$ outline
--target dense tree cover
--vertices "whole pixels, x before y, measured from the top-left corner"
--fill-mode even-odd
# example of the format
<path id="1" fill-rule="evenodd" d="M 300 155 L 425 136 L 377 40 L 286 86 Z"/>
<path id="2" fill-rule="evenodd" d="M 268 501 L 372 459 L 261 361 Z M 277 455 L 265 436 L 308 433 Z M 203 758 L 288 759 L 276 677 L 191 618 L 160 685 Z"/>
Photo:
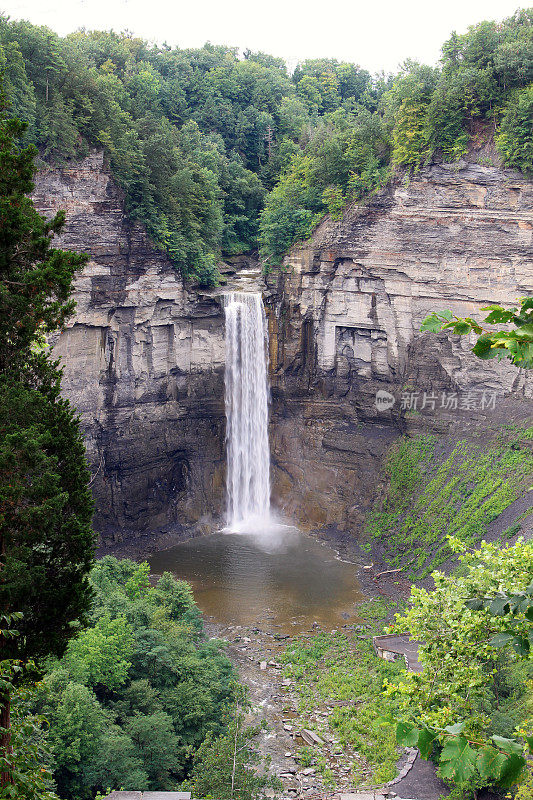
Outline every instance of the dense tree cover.
<path id="1" fill-rule="evenodd" d="M 282 60 L 248 50 L 240 60 L 235 48 L 207 45 L 194 51 L 155 46 L 126 34 L 80 31 L 62 39 L 48 29 L 0 18 L 0 63 L 13 113 L 28 121 L 27 139 L 36 143 L 44 160 L 59 162 L 86 153 L 89 147 L 103 147 L 117 181 L 125 191 L 129 213 L 145 224 L 153 237 L 182 271 L 208 285 L 217 279 L 216 262 L 221 254 L 235 254 L 255 248 L 259 240 L 265 261 L 278 264 L 289 244 L 308 235 L 315 223 L 327 212 L 337 217 L 348 202 L 360 200 L 385 182 L 390 166 L 417 167 L 435 154 L 451 160 L 464 153 L 476 125 L 488 121 L 497 131 L 496 142 L 506 164 L 527 171 L 532 169 L 531 89 L 533 54 L 532 11 L 524 9 L 502 23 L 482 22 L 461 37 L 454 34 L 444 46 L 441 67 L 432 68 L 407 61 L 397 76 L 373 76 L 360 67 L 330 59 L 313 59 L 298 65 L 290 77 Z"/>
<path id="2" fill-rule="evenodd" d="M 467 552 L 464 544 L 455 538 L 451 544 L 461 555 L 462 567 L 455 576 L 434 572 L 435 589 L 430 592 L 422 588 L 412 588 L 410 609 L 395 620 L 394 631 L 409 630 L 413 638 L 420 641 L 420 659 L 424 668 L 421 673 L 408 673 L 399 681 L 389 683 L 387 694 L 394 697 L 400 719 L 397 731 L 399 743 L 417 746 L 425 759 L 434 753 L 440 764 L 440 773 L 460 786 L 475 788 L 492 782 L 510 788 L 524 778 L 528 748 L 533 746 L 530 714 L 532 699 L 533 675 L 530 648 L 522 643 L 532 639 L 533 565 L 533 544 L 521 539 L 511 546 L 482 543 L 479 551 Z M 502 654 L 501 645 L 508 645 Z"/>
<path id="3" fill-rule="evenodd" d="M 408 62 L 385 100 L 386 113 L 393 116 L 394 162 L 416 167 L 438 150 L 448 159 L 453 160 L 466 152 L 470 133 L 474 132 L 476 122 L 487 121 L 497 126 L 503 114 L 507 121 L 503 127 L 510 137 L 507 145 L 498 140 L 503 156 L 508 163 L 525 171 L 530 168 L 528 152 L 533 141 L 532 124 L 511 123 L 510 117 L 523 87 L 527 87 L 533 79 L 533 9 L 520 11 L 502 23 L 484 22 L 472 27 L 462 37 L 454 33 L 442 48 L 441 69 L 435 70 Z M 513 136 L 520 138 L 520 156 L 512 147 Z"/>
<path id="4" fill-rule="evenodd" d="M 261 225 L 261 245 L 264 258 L 271 263 L 280 263 L 287 246 L 309 235 L 314 226 L 327 211 L 335 220 L 347 203 L 366 197 L 384 183 L 394 167 L 416 169 L 433 157 L 455 160 L 466 152 L 472 135 L 487 125 L 497 132 L 496 143 L 505 164 L 531 173 L 533 160 L 533 124 L 531 84 L 533 77 L 533 13 L 531 9 L 518 12 L 502 23 L 485 22 L 473 27 L 463 36 L 452 35 L 443 47 L 440 68 L 433 68 L 407 60 L 396 77 L 364 82 L 361 74 L 352 74 L 348 83 L 354 95 L 344 96 L 341 88 L 347 65 L 331 65 L 328 79 L 297 69 L 294 76 L 299 96 L 305 101 L 311 114 L 323 113 L 282 173 L 277 185 L 267 198 Z M 327 128 L 326 138 L 319 131 Z"/>
<path id="5" fill-rule="evenodd" d="M 0 664 L 0 692 L 3 700 L 0 724 L 0 735 L 2 742 L 0 750 L 0 798 L 16 800 L 22 797 L 26 800 L 58 800 L 53 790 L 53 780 L 49 768 L 44 765 L 49 763 L 50 753 L 46 746 L 44 734 L 45 721 L 28 708 L 35 691 L 34 666 L 32 662 L 25 663 L 18 659 L 1 659 Z M 15 626 L 24 617 L 19 611 L 11 614 L 2 614 L 0 618 L 0 644 L 19 637 L 20 633 Z M 9 703 L 4 702 L 9 697 Z"/>
<path id="6" fill-rule="evenodd" d="M 110 787 L 137 790 L 172 790 L 189 774 L 194 756 L 208 735 L 215 739 L 224 732 L 226 708 L 233 695 L 233 668 L 218 643 L 206 638 L 201 619 L 189 586 L 166 573 L 151 587 L 148 578 L 148 565 L 105 556 L 92 570 L 90 580 L 95 598 L 88 627 L 70 642 L 62 659 L 49 660 L 33 710 L 45 716 L 49 724 L 48 743 L 52 753 L 51 766 L 60 797 L 78 800 L 93 798 L 95 791 Z"/>
<path id="7" fill-rule="evenodd" d="M 37 346 L 44 335 L 61 325 L 74 309 L 69 298 L 74 271 L 86 260 L 83 256 L 53 248 L 51 239 L 61 230 L 65 217 L 60 213 L 48 222 L 37 213 L 28 195 L 32 188 L 34 149 L 18 146 L 25 126 L 16 121 L 0 120 L 0 537 L 2 557 L 0 600 L 3 611 L 24 613 L 18 625 L 20 636 L 3 645 L 4 656 L 36 658 L 61 653 L 72 633 L 72 626 L 88 609 L 91 595 L 86 576 L 92 563 L 93 539 L 91 524 L 92 505 L 83 443 L 76 415 L 68 402 L 59 396 L 61 374 L 57 364 Z"/>
<path id="8" fill-rule="evenodd" d="M 319 120 L 313 129 L 305 148 L 292 156 L 290 163 L 267 198 L 261 221 L 261 247 L 264 258 L 271 264 L 280 263 L 285 252 L 295 241 L 307 238 L 318 221 L 329 211 L 334 220 L 340 217 L 347 202 L 360 199 L 376 189 L 382 184 L 388 171 L 389 141 L 380 115 L 365 108 L 349 113 L 341 108 Z"/>

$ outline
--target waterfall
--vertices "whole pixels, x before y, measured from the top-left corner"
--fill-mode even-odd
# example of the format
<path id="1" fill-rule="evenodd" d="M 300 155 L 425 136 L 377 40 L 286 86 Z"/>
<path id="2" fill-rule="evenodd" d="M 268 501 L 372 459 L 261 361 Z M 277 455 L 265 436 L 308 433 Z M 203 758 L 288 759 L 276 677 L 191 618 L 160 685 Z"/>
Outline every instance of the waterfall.
<path id="1" fill-rule="evenodd" d="M 224 297 L 226 334 L 225 403 L 226 414 L 227 476 L 227 526 L 230 531 L 249 531 L 263 527 L 270 520 L 270 458 L 268 436 L 267 333 L 266 319 L 260 293 L 231 292 Z"/>

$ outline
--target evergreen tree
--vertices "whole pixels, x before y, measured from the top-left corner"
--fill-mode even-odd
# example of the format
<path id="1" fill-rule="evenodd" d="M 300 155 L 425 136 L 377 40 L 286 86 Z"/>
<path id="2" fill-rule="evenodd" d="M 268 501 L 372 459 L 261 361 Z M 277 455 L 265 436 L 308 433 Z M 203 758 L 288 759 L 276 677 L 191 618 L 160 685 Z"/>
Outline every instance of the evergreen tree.
<path id="1" fill-rule="evenodd" d="M 28 194 L 32 189 L 34 147 L 22 148 L 19 143 L 26 126 L 16 120 L 0 120 L 0 551 L 3 557 L 0 573 L 0 607 L 4 613 L 23 612 L 19 638 L 2 643 L 3 656 L 37 658 L 62 652 L 73 632 L 72 626 L 88 609 L 91 595 L 86 577 L 93 559 L 92 506 L 83 443 L 76 416 L 68 402 L 60 397 L 60 370 L 57 362 L 52 361 L 43 348 L 45 335 L 61 326 L 75 308 L 70 296 L 74 271 L 86 261 L 84 256 L 52 248 L 52 237 L 60 231 L 65 219 L 61 212 L 48 221 L 37 213 Z"/>

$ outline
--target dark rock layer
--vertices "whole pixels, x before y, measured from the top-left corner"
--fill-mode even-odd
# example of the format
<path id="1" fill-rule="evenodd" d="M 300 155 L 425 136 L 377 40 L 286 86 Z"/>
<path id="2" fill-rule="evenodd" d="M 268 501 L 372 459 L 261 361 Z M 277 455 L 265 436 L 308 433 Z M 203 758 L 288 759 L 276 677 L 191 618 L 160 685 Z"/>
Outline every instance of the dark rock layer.
<path id="1" fill-rule="evenodd" d="M 480 317 L 480 306 L 490 302 L 512 303 L 533 289 L 533 184 L 516 173 L 463 162 L 427 167 L 408 183 L 393 185 L 364 206 L 350 209 L 341 222 L 324 221 L 307 244 L 293 249 L 282 271 L 269 277 L 266 294 L 271 350 L 273 498 L 286 515 L 308 529 L 328 525 L 357 535 L 363 517 L 378 491 L 384 452 L 401 432 L 477 432 L 484 426 L 531 417 L 532 380 L 508 363 L 481 362 L 470 354 L 471 343 L 456 336 L 418 334 L 420 323 L 430 310 L 443 308 Z M 68 214 L 61 246 L 88 252 L 91 260 L 76 281 L 77 314 L 54 344 L 65 365 L 63 390 L 80 411 L 93 473 L 97 528 L 106 542 L 117 541 L 158 529 L 199 530 L 222 518 L 224 477 L 224 420 L 223 397 L 224 337 L 222 308 L 216 292 L 200 293 L 186 286 L 163 254 L 126 215 L 122 196 L 104 167 L 102 155 L 95 152 L 81 163 L 39 174 L 34 199 L 45 214 L 62 207 Z M 235 281 L 243 263 L 227 266 L 228 281 Z"/>
<path id="2" fill-rule="evenodd" d="M 517 173 L 463 162 L 452 165 L 431 165 L 404 184 L 398 182 L 370 200 L 368 207 L 352 207 L 340 222 L 323 221 L 309 241 L 293 249 L 280 272 L 270 277 L 270 319 L 273 396 L 273 426 L 274 486 L 277 503 L 303 526 L 328 525 L 354 532 L 378 492 L 383 453 L 401 432 L 453 432 L 467 436 L 487 426 L 533 418 L 533 381 L 509 362 L 481 361 L 469 352 L 474 340 L 459 336 L 420 334 L 420 324 L 431 310 L 450 309 L 460 316 L 484 317 L 481 307 L 493 302 L 512 304 L 522 295 L 533 292 L 533 183 Z"/>

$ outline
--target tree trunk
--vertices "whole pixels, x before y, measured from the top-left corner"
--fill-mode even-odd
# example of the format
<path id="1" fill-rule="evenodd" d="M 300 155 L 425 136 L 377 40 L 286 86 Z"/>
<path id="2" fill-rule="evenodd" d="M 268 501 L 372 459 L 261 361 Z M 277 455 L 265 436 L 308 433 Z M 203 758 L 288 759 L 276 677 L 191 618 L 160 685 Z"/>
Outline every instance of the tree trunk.
<path id="1" fill-rule="evenodd" d="M 0 728 L 4 729 L 0 737 L 0 754 L 2 758 L 7 759 L 13 752 L 11 740 L 10 693 L 0 694 Z M 4 787 L 8 784 L 13 782 L 12 775 L 8 772 L 0 772 L 0 787 Z M 5 541 L 3 536 L 0 536 L 0 566 L 4 563 L 5 557 Z M 0 661 L 4 642 L 4 637 L 0 631 Z"/>
<path id="2" fill-rule="evenodd" d="M 11 726 L 10 711 L 10 697 L 8 693 L 0 697 L 0 727 L 4 729 L 0 737 L 0 755 L 5 759 L 9 757 L 13 752 L 13 748 L 11 742 L 11 734 L 10 730 Z M 0 775 L 0 787 L 5 787 L 7 784 L 12 783 L 12 777 L 10 773 L 3 771 Z"/>

